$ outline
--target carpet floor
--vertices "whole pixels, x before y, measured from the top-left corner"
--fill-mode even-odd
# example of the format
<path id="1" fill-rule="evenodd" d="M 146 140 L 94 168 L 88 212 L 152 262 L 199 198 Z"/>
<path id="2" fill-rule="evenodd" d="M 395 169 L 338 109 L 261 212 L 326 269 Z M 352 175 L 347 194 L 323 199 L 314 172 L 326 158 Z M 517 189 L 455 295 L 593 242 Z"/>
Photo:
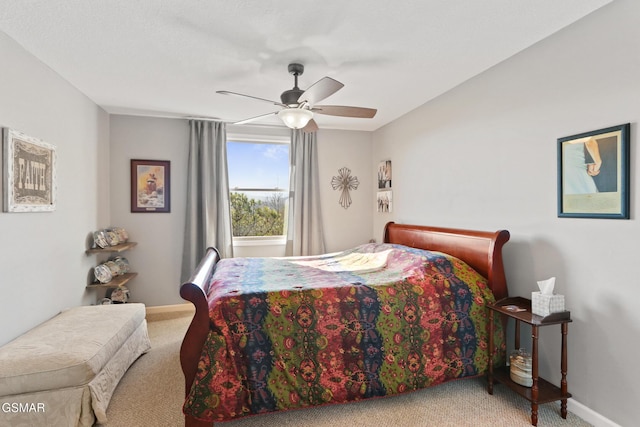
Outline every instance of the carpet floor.
<path id="1" fill-rule="evenodd" d="M 333 427 L 338 426 L 361 427 L 490 426 L 530 426 L 530 403 L 500 384 L 494 385 L 494 395 L 487 394 L 485 378 L 478 378 L 451 382 L 408 394 L 341 405 L 335 405 L 256 416 L 223 423 L 215 423 L 224 427 Z M 107 412 L 108 421 L 104 427 L 178 427 L 184 424 L 181 408 L 184 394 L 184 380 L 179 362 L 179 349 L 183 337 L 192 317 L 177 314 L 150 320 L 148 326 L 152 349 L 133 364 L 116 389 Z M 538 427 L 589 427 L 588 423 L 570 412 L 566 420 L 561 418 L 559 401 L 539 406 Z"/>

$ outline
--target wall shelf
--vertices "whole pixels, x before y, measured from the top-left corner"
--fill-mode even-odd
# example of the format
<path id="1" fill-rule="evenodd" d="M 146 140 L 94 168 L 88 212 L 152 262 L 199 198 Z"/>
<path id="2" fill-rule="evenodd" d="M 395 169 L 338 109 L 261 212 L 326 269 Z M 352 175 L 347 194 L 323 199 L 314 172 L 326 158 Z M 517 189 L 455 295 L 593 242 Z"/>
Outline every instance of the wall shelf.
<path id="1" fill-rule="evenodd" d="M 112 253 L 117 253 L 125 251 L 130 249 L 136 246 L 138 244 L 135 242 L 127 242 L 121 244 L 104 248 L 92 248 L 86 250 L 86 254 Z"/>
<path id="2" fill-rule="evenodd" d="M 89 284 L 89 285 L 85 286 L 90 289 L 107 288 L 116 288 L 122 286 L 138 275 L 138 273 L 127 273 L 122 275 L 114 277 L 112 280 L 107 283 L 100 283 L 98 282 Z"/>

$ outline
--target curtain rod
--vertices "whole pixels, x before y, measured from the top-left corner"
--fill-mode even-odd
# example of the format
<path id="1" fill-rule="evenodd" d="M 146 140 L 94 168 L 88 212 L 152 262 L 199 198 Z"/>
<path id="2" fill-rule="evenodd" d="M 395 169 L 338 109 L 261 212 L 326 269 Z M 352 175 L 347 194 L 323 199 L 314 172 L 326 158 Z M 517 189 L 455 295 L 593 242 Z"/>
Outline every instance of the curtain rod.
<path id="1" fill-rule="evenodd" d="M 108 113 L 111 115 L 117 115 L 138 117 L 159 118 L 186 120 L 213 121 L 218 122 L 222 122 L 228 125 L 234 126 L 247 127 L 261 128 L 282 129 L 287 129 L 285 125 L 263 124 L 252 124 L 234 125 L 234 122 L 227 121 L 214 117 L 190 116 L 186 116 L 154 114 L 145 114 L 123 113 Z"/>

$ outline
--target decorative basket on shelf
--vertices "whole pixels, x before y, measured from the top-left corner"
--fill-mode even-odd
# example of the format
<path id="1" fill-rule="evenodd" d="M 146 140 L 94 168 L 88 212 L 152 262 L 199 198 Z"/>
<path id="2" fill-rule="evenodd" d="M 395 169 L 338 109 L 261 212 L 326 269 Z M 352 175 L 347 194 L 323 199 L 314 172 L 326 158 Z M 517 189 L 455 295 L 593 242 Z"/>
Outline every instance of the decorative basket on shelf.
<path id="1" fill-rule="evenodd" d="M 531 387 L 533 383 L 532 374 L 532 356 L 523 349 L 516 350 L 510 356 L 510 376 L 512 381 L 526 387 Z"/>

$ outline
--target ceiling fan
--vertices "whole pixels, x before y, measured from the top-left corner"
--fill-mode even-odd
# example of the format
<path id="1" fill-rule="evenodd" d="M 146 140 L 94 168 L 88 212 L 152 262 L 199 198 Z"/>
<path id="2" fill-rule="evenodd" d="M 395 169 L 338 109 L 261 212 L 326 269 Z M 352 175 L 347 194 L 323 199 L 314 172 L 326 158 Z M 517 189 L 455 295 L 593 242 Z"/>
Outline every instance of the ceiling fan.
<path id="1" fill-rule="evenodd" d="M 294 87 L 283 92 L 280 97 L 280 102 L 229 91 L 216 91 L 220 94 L 244 97 L 269 103 L 281 107 L 281 110 L 235 122 L 234 124 L 244 124 L 277 114 L 287 127 L 294 129 L 302 129 L 306 132 L 312 132 L 318 130 L 317 124 L 313 118 L 314 114 L 321 114 L 335 116 L 359 118 L 373 118 L 377 112 L 377 109 L 347 106 L 325 105 L 316 105 L 316 103 L 323 100 L 341 89 L 345 85 L 329 77 L 322 78 L 305 90 L 301 90 L 298 86 L 298 77 L 303 74 L 304 68 L 303 64 L 293 63 L 288 65 L 288 72 L 294 76 Z"/>

